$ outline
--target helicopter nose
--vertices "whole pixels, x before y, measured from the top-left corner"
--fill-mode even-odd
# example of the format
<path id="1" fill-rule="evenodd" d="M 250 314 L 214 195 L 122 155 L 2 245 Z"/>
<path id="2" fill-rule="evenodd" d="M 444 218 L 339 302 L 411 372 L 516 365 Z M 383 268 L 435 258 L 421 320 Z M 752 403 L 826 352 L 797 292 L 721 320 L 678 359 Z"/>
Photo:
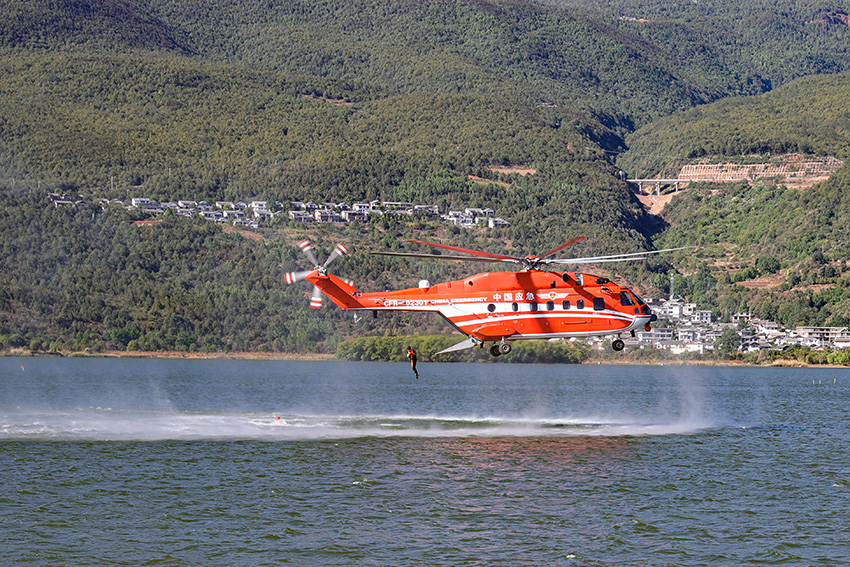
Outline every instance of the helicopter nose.
<path id="1" fill-rule="evenodd" d="M 651 314 L 649 318 L 646 322 L 644 326 L 644 330 L 648 332 L 652 330 L 651 323 L 657 321 L 658 319 L 657 315 L 655 314 Z"/>

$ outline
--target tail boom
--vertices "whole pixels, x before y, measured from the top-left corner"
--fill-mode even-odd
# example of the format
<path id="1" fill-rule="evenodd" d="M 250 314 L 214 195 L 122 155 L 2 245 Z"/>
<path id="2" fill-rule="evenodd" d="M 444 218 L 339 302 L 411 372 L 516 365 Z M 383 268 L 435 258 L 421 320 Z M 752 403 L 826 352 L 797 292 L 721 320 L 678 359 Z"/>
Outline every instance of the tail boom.
<path id="1" fill-rule="evenodd" d="M 358 297 L 359 293 L 353 285 L 347 281 L 331 274 L 321 274 L 319 269 L 317 269 L 307 275 L 305 279 L 314 285 L 326 296 L 338 306 L 343 309 L 366 309 L 368 307 L 362 303 Z"/>

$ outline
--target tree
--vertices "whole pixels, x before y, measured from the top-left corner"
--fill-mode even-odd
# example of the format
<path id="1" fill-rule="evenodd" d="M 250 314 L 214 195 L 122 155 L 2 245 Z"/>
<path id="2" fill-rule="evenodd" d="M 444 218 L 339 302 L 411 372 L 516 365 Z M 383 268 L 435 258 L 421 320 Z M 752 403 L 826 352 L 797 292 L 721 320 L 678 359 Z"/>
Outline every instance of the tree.
<path id="1" fill-rule="evenodd" d="M 728 355 L 735 353 L 740 349 L 741 341 L 740 335 L 734 329 L 726 329 L 721 334 L 719 338 L 715 342 L 715 351 L 721 353 Z"/>

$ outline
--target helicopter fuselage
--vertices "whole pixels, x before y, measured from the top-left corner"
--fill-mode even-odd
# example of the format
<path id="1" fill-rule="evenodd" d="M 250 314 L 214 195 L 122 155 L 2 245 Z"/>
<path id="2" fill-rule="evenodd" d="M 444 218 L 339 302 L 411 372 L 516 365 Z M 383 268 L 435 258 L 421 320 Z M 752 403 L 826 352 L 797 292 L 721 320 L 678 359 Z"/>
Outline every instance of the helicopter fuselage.
<path id="1" fill-rule="evenodd" d="M 528 339 L 542 339 L 614 335 L 646 328 L 656 318 L 643 300 L 630 289 L 598 276 L 576 272 L 558 272 L 531 269 L 518 271 L 480 273 L 467 278 L 433 285 L 423 280 L 419 287 L 385 292 L 361 292 L 335 276 L 315 270 L 305 277 L 341 308 L 358 310 L 437 312 L 468 337 L 468 344 L 457 349 L 480 345 L 487 341 L 503 344 L 508 341 Z M 613 348 L 622 348 L 622 341 Z"/>

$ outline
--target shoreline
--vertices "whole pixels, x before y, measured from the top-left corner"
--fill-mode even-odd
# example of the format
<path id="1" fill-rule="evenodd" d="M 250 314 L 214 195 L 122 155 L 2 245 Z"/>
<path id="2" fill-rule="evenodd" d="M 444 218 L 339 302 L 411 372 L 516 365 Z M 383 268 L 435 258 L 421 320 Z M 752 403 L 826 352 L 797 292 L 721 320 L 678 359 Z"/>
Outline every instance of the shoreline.
<path id="1" fill-rule="evenodd" d="M 1 352 L 0 356 L 21 357 L 31 358 L 40 357 L 79 358 L 119 358 L 174 359 L 201 360 L 207 359 L 214 360 L 291 360 L 308 361 L 312 360 L 321 361 L 338 360 L 335 355 L 316 353 L 303 354 L 293 353 L 272 353 L 250 352 L 221 353 L 173 352 L 119 351 L 86 352 L 78 351 L 42 352 L 33 352 L 26 349 L 14 349 Z"/>
<path id="2" fill-rule="evenodd" d="M 21 348 L 0 351 L 0 357 L 11 357 L 34 358 L 38 357 L 83 358 L 169 359 L 202 360 L 281 360 L 304 361 L 346 361 L 332 354 L 314 353 L 273 353 L 251 352 L 210 353 L 124 351 L 82 352 L 35 352 Z M 850 368 L 849 364 L 811 364 L 792 359 L 777 359 L 768 364 L 753 364 L 737 360 L 673 360 L 667 359 L 634 361 L 630 360 L 590 359 L 576 365 L 622 365 L 645 366 L 709 366 L 781 368 Z M 428 361 L 432 363 L 441 361 Z"/>

